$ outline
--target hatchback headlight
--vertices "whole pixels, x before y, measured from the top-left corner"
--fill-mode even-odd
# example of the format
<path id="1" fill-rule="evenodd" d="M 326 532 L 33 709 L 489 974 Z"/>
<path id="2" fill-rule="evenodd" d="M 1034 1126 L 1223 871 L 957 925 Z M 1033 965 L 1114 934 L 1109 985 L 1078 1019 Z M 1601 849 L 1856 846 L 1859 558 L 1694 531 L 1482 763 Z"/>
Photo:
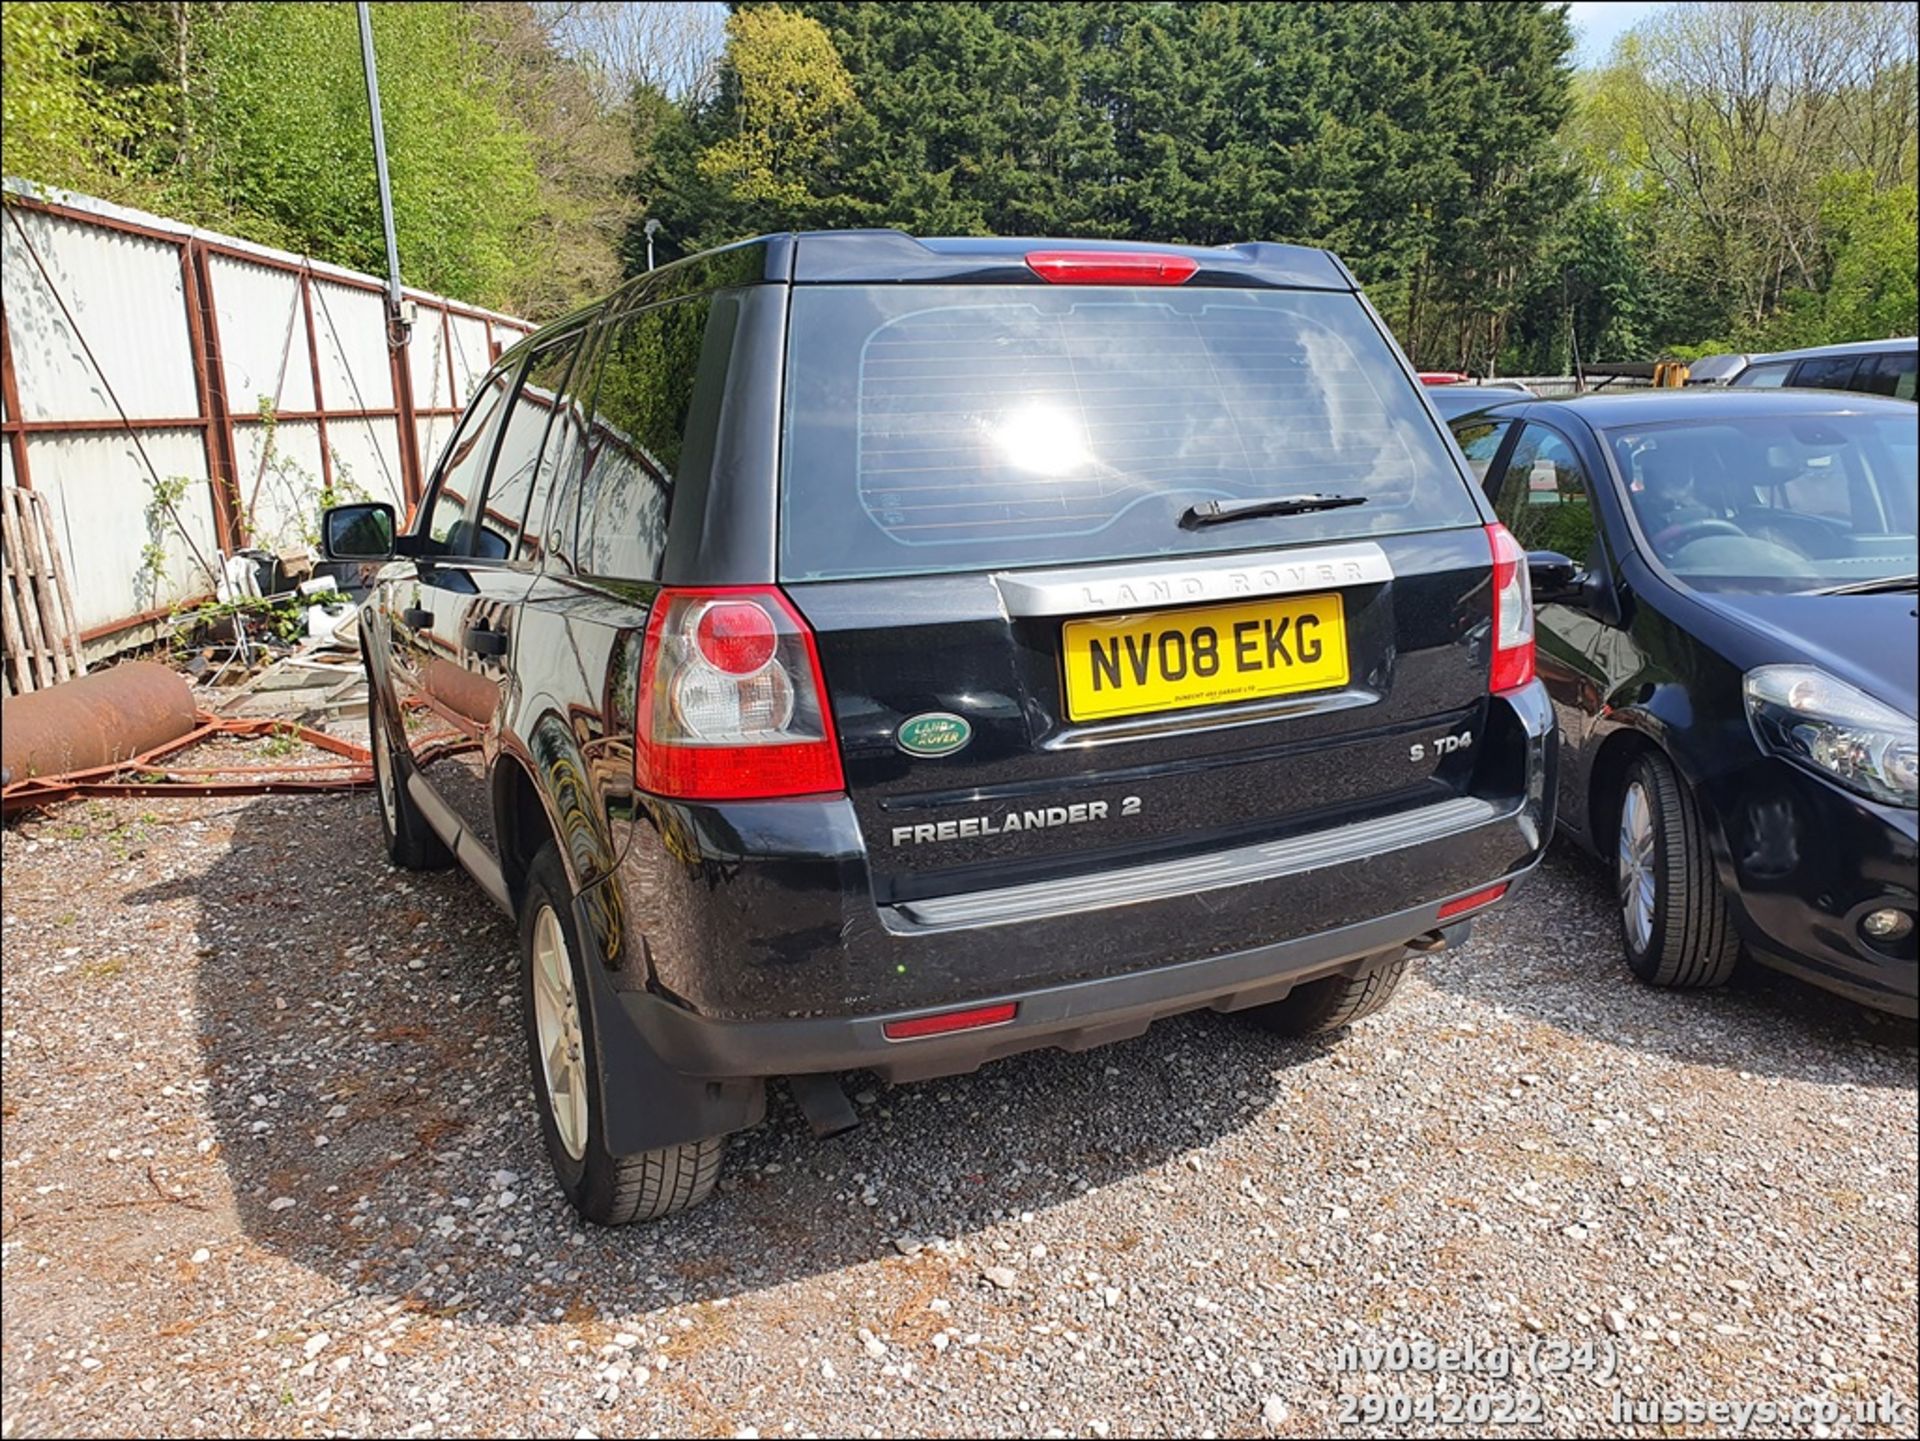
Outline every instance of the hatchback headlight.
<path id="1" fill-rule="evenodd" d="M 1812 766 L 1852 790 L 1876 800 L 1911 808 L 1920 802 L 1920 728 L 1914 720 L 1851 685 L 1810 665 L 1771 665 L 1747 672 L 1744 686 L 1746 706 L 1755 735 L 1764 748 Z"/>

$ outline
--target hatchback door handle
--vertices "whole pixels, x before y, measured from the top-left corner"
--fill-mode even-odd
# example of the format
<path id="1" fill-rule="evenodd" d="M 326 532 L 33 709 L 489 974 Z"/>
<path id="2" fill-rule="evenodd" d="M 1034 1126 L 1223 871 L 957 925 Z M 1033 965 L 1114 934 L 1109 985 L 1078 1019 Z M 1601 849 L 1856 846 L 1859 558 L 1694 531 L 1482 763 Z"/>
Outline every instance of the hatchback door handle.
<path id="1" fill-rule="evenodd" d="M 484 627 L 473 627 L 464 631 L 464 638 L 467 648 L 477 655 L 490 656 L 504 656 L 508 649 L 508 633 Z"/>
<path id="2" fill-rule="evenodd" d="M 408 607 L 402 610 L 402 617 L 407 626 L 418 631 L 430 630 L 433 623 L 433 615 L 431 611 L 416 607 Z"/>

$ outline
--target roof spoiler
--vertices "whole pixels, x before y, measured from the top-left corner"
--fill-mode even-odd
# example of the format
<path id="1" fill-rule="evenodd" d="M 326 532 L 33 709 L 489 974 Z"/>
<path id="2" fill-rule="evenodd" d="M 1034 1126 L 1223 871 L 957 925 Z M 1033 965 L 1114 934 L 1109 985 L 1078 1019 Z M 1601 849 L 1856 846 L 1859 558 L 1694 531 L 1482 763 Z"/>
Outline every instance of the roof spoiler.
<path id="1" fill-rule="evenodd" d="M 964 238 L 921 240 L 894 228 L 806 233 L 794 237 L 793 282 L 805 284 L 978 284 L 1019 285 L 1048 283 L 1026 263 L 1030 250 L 1061 254 L 1075 250 L 1162 253 L 1192 260 L 1196 268 L 1181 288 L 1260 287 L 1329 290 L 1357 290 L 1352 273 L 1330 252 L 1262 241 L 1218 247 L 1164 246 L 1105 240 L 1059 240 L 1036 238 Z"/>

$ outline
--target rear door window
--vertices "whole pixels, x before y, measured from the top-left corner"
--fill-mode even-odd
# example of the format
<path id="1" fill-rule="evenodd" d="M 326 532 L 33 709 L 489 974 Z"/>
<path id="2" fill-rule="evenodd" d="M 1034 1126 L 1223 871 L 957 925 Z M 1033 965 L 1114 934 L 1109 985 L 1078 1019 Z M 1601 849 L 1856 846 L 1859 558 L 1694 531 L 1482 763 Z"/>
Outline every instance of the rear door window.
<path id="1" fill-rule="evenodd" d="M 1506 465 L 1498 493 L 1496 509 L 1500 519 L 1525 551 L 1548 550 L 1584 562 L 1594 544 L 1596 528 L 1587 476 L 1571 444 L 1558 433 L 1535 422 L 1525 426 Z"/>
<path id="2" fill-rule="evenodd" d="M 791 579 L 892 575 L 1226 551 L 1480 523 L 1468 486 L 1402 365 L 1355 295 L 1340 292 L 1005 287 L 797 287 L 792 301 L 781 500 L 781 576 Z M 1194 505 L 1309 494 L 1358 497 L 1364 505 L 1186 529 L 1181 516 Z"/>
<path id="3" fill-rule="evenodd" d="M 1489 471 L 1512 425 L 1512 421 L 1476 419 L 1456 423 L 1454 429 L 1455 437 L 1476 479 L 1485 485 Z"/>
<path id="4" fill-rule="evenodd" d="M 658 577 L 674 485 L 685 464 L 704 465 L 710 457 L 718 407 L 714 397 L 724 378 L 736 299 L 724 294 L 672 300 L 614 316 L 605 327 L 585 448 L 578 514 L 578 569 L 590 575 L 627 580 L 647 580 Z"/>
<path id="5" fill-rule="evenodd" d="M 1792 385 L 1798 388 L 1847 389 L 1860 362 L 1858 357 L 1850 355 L 1803 360 L 1793 374 Z M 1873 364 L 1870 357 L 1866 364 Z"/>

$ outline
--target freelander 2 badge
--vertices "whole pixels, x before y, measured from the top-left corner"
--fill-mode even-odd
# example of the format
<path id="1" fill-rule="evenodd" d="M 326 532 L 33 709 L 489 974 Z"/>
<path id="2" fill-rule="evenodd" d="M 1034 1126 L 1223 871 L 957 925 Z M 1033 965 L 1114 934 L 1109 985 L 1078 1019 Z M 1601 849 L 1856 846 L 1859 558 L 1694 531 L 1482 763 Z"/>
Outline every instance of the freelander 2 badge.
<path id="1" fill-rule="evenodd" d="M 927 712 L 910 717 L 898 727 L 895 737 L 896 746 L 909 754 L 926 757 L 937 757 L 951 754 L 965 747 L 971 739 L 972 728 L 967 720 L 955 714 L 943 712 Z"/>

